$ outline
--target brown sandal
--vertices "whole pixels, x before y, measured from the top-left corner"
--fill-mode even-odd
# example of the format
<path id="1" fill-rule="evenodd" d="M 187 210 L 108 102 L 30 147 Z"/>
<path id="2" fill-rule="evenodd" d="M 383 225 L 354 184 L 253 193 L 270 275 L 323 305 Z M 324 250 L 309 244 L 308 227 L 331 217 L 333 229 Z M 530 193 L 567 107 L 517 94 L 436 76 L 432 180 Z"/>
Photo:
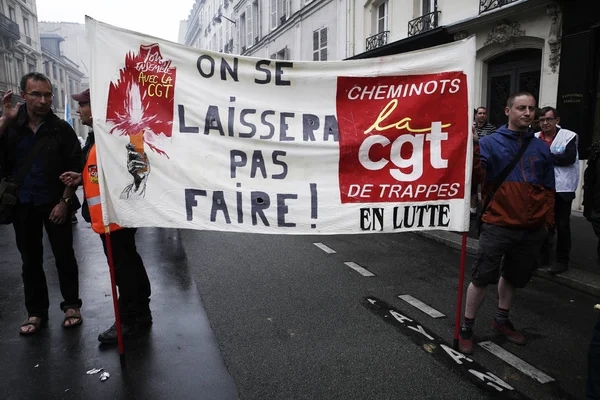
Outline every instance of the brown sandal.
<path id="1" fill-rule="evenodd" d="M 21 324 L 21 328 L 25 327 L 30 326 L 34 327 L 34 329 L 29 331 L 24 331 L 20 328 L 19 332 L 21 335 L 26 336 L 32 335 L 40 331 L 47 321 L 48 320 L 40 317 L 28 317 L 25 322 Z M 32 318 L 36 318 L 36 320 L 32 320 Z"/>
<path id="2" fill-rule="evenodd" d="M 81 325 L 83 320 L 79 308 L 69 308 L 65 310 L 65 317 L 62 324 L 64 328 L 72 328 Z M 75 321 L 70 324 L 66 324 L 67 321 L 72 321 L 74 320 Z M 68 314 L 69 310 L 73 310 L 72 314 L 70 315 Z"/>

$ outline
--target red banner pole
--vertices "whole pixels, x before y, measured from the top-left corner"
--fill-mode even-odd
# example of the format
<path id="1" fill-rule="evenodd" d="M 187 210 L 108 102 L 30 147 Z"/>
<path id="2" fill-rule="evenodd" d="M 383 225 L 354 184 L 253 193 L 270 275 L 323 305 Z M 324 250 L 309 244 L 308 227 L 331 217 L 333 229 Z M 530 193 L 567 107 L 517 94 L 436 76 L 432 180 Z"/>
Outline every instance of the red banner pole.
<path id="1" fill-rule="evenodd" d="M 118 298 L 117 291 L 115 275 L 113 258 L 112 247 L 110 235 L 110 230 L 109 226 L 105 226 L 105 234 L 107 253 L 107 257 L 109 266 L 112 292 L 113 302 L 115 317 L 118 342 L 118 347 L 120 355 L 123 356 L 124 354 L 124 347 L 118 302 Z"/>
<path id="2" fill-rule="evenodd" d="M 453 346 L 454 350 L 458 350 L 458 342 L 460 330 L 460 325 L 462 306 L 463 288 L 464 280 L 464 276 L 466 257 L 466 248 L 467 242 L 468 232 L 463 232 L 462 237 L 461 255 L 460 266 L 459 281 L 457 298 L 456 317 L 454 339 Z"/>

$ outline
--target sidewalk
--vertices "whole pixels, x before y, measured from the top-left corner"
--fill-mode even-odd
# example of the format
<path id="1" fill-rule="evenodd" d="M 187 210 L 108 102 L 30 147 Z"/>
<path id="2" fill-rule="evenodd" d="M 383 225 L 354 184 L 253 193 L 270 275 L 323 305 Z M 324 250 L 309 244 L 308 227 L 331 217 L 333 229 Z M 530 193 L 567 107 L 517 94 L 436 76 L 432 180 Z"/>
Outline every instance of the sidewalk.
<path id="1" fill-rule="evenodd" d="M 598 241 L 588 221 L 578 212 L 573 212 L 571 218 L 571 227 L 572 243 L 570 268 L 566 272 L 556 275 L 549 274 L 545 269 L 540 269 L 535 272 L 535 276 L 546 279 L 571 288 L 596 296 L 600 297 L 600 266 L 596 261 L 596 247 Z M 461 249 L 462 237 L 461 233 L 445 231 L 421 231 L 415 233 L 419 235 L 459 250 Z M 467 254 L 476 255 L 478 246 L 478 238 L 472 225 L 467 242 Z M 466 265 L 467 277 L 470 265 Z"/>
<path id="2" fill-rule="evenodd" d="M 26 316 L 21 275 L 21 260 L 15 245 L 13 227 L 0 224 L 0 269 L 2 276 L 0 283 L 0 358 L 4 361 L 0 367 L 0 390 L 3 399 L 11 400 L 30 399 L 197 399 L 229 400 L 238 398 L 236 387 L 226 367 L 203 307 L 192 273 L 201 260 L 187 259 L 179 231 L 166 229 L 139 229 L 136 236 L 138 250 L 144 261 L 152 286 L 151 307 L 155 321 L 148 333 L 138 339 L 125 342 L 125 357 L 121 359 L 116 345 L 101 345 L 97 340 L 98 334 L 109 327 L 114 319 L 109 272 L 100 239 L 82 219 L 74 227 L 74 246 L 79 265 L 80 295 L 83 301 L 82 313 L 84 321 L 81 326 L 65 330 L 61 325 L 64 315 L 57 306 L 61 300 L 56 269 L 48 241 L 44 239 L 44 262 L 50 297 L 49 324 L 42 331 L 30 337 L 21 337 L 17 331 Z M 85 372 L 94 368 L 101 368 L 110 373 L 110 378 L 102 383 L 99 374 L 90 375 Z"/>

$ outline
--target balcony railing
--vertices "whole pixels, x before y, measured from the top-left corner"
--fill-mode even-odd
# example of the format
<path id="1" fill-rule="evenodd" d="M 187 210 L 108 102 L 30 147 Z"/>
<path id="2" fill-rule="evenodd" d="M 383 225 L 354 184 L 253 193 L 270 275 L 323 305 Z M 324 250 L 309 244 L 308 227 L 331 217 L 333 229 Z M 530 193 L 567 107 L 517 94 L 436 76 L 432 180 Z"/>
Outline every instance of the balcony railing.
<path id="1" fill-rule="evenodd" d="M 496 9 L 511 3 L 518 1 L 519 0 L 480 0 L 479 7 L 479 14 Z"/>
<path id="2" fill-rule="evenodd" d="M 20 33 L 18 24 L 9 18 L 2 14 L 0 14 L 0 33 L 8 36 L 16 40 L 20 40 Z"/>
<path id="3" fill-rule="evenodd" d="M 424 15 L 418 18 L 412 20 L 408 22 L 408 36 L 413 36 L 421 33 L 438 27 L 438 23 L 440 11 L 436 11 Z"/>
<path id="4" fill-rule="evenodd" d="M 390 31 L 384 31 L 372 36 L 371 36 L 366 39 L 366 51 L 372 50 L 387 44 L 388 40 L 388 36 Z"/>

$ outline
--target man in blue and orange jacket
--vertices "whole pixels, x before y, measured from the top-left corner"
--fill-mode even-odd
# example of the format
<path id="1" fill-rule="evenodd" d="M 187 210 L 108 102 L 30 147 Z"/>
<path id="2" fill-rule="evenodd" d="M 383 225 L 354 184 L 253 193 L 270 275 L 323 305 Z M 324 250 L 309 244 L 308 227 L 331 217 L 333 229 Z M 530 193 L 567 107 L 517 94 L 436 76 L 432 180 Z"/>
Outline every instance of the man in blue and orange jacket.
<path id="1" fill-rule="evenodd" d="M 501 173 L 517 154 L 521 146 L 527 146 L 523 155 L 498 188 L 483 215 L 478 252 L 472 268 L 472 281 L 468 288 L 465 313 L 459 340 L 459 350 L 469 355 L 473 350 L 473 328 L 476 314 L 485 296 L 487 285 L 497 283 L 499 300 L 497 313 L 491 326 L 511 342 L 522 345 L 526 343 L 526 338 L 516 330 L 509 319 L 509 313 L 515 288 L 525 287 L 536 267 L 540 250 L 548 231 L 554 224 L 554 204 L 555 186 L 553 161 L 548 147 L 545 143 L 534 138 L 529 128 L 534 116 L 536 101 L 529 92 L 517 92 L 508 98 L 505 113 L 508 118 L 508 124 L 501 127 L 493 134 L 479 140 L 474 136 L 473 182 L 482 182 L 483 202 L 487 199 Z"/>

